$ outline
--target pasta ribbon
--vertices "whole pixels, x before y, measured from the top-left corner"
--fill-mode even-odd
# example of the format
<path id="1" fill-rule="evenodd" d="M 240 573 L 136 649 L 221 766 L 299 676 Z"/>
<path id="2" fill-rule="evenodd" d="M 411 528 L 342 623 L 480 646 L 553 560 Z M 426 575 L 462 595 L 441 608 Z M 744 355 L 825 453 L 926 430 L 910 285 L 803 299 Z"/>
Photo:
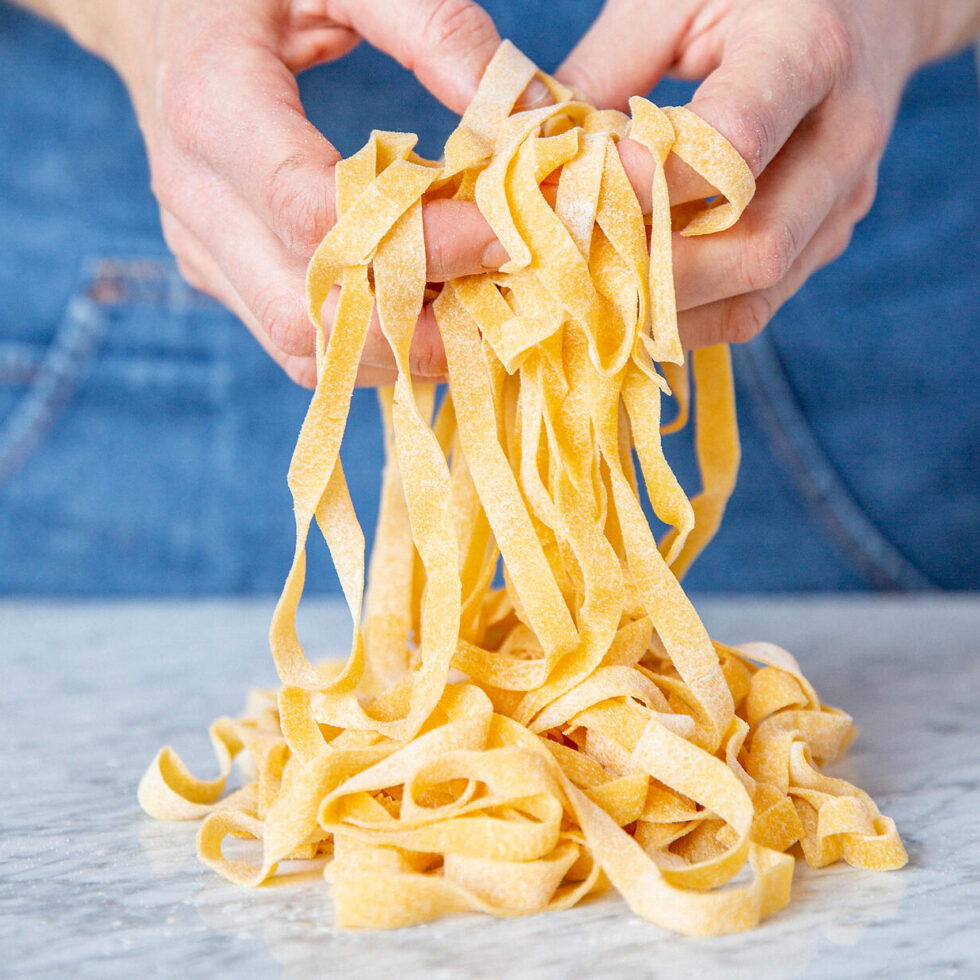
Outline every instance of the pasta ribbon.
<path id="1" fill-rule="evenodd" d="M 254 695 L 243 718 L 217 720 L 210 731 L 220 770 L 216 780 L 197 780 L 169 748 L 162 749 L 140 783 L 139 802 L 156 818 L 203 819 L 197 845 L 202 860 L 232 882 L 256 887 L 290 859 L 323 859 L 340 925 L 391 928 L 466 910 L 510 917 L 565 907 L 612 885 L 638 915 L 684 934 L 718 934 L 750 928 L 789 902 L 796 844 L 813 867 L 843 859 L 860 868 L 891 869 L 907 860 L 896 829 L 863 791 L 820 770 L 842 753 L 857 732 L 848 715 L 823 705 L 791 655 L 770 643 L 731 647 L 712 641 L 678 581 L 720 525 L 740 462 L 733 382 L 727 347 L 695 351 L 689 375 L 678 333 L 671 255 L 672 225 L 664 167 L 671 152 L 706 178 L 718 195 L 686 210 L 685 236 L 719 232 L 736 221 L 755 190 L 750 170 L 726 140 L 692 112 L 631 99 L 631 116 L 597 110 L 547 76 L 505 41 L 439 163 L 417 158 L 410 135 L 380 132 L 337 168 L 338 219 L 308 266 L 310 316 L 317 329 L 318 382 L 289 469 L 297 525 L 295 554 L 270 629 L 270 645 L 282 688 Z M 338 456 L 359 361 L 374 310 L 398 365 L 397 383 L 380 393 L 386 451 L 379 522 L 366 588 L 364 542 Z M 453 280 L 436 291 L 426 283 L 422 204 L 429 192 L 477 204 L 510 255 L 500 272 Z M 347 661 L 314 667 L 296 635 L 295 616 L 303 589 L 307 540 L 314 520 L 332 554 L 354 625 Z M 693 409 L 702 489 L 689 501 L 663 455 L 660 399 L 674 390 L 677 428 Z M 410 377 L 409 354 L 417 317 L 430 300 L 446 350 L 449 388 L 444 395 Z M 616 148 L 628 134 L 653 155 L 652 214 L 642 214 Z M 517 101 L 535 76 L 547 86 L 554 104 L 523 110 Z M 222 796 L 235 756 L 248 756 L 252 777 L 241 790 Z M 640 504 L 641 486 L 669 532 L 658 545 Z M 329 337 L 320 319 L 324 299 L 334 286 L 341 291 Z M 249 860 L 222 852 L 228 836 L 256 841 Z"/>

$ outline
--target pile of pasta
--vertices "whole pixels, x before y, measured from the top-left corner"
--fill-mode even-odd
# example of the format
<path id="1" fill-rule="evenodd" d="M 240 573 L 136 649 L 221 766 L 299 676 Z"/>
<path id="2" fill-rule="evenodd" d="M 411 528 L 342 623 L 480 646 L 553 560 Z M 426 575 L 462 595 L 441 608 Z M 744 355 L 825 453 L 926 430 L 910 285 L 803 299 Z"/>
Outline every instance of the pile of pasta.
<path id="1" fill-rule="evenodd" d="M 258 886 L 290 859 L 323 859 L 339 925 L 392 928 L 470 909 L 505 917 L 568 907 L 612 885 L 638 915 L 683 934 L 714 934 L 750 928 L 789 901 L 795 844 L 813 867 L 843 859 L 860 868 L 891 869 L 907 860 L 894 825 L 861 790 L 819 768 L 840 755 L 856 733 L 849 715 L 822 704 L 790 654 L 770 644 L 729 647 L 711 640 L 678 580 L 717 528 L 734 482 L 739 453 L 729 355 L 725 346 L 694 351 L 691 385 L 677 329 L 671 261 L 671 231 L 698 236 L 731 227 L 753 194 L 753 176 L 733 148 L 694 113 L 633 98 L 630 115 L 595 109 L 504 43 L 438 163 L 418 158 L 411 135 L 376 131 L 363 149 L 337 166 L 338 219 L 308 267 L 310 312 L 318 331 L 318 382 L 288 471 L 297 529 L 295 556 L 271 625 L 271 646 L 282 687 L 253 694 L 244 717 L 215 721 L 210 733 L 222 772 L 212 781 L 195 779 L 169 747 L 160 751 L 139 787 L 146 811 L 165 819 L 204 818 L 198 840 L 200 859 L 233 883 Z M 381 393 L 387 454 L 376 539 L 364 593 L 365 540 L 350 500 L 339 452 L 361 353 L 375 308 L 398 365 L 397 383 Z M 510 257 L 501 271 L 428 285 L 422 202 L 437 197 L 476 202 Z M 297 638 L 295 618 L 303 587 L 307 538 L 314 519 L 331 553 L 355 625 L 347 661 L 314 667 Z M 660 399 L 671 393 L 679 404 L 679 424 L 692 415 L 703 489 L 689 501 L 663 456 Z M 409 356 L 416 319 L 431 302 L 448 358 L 448 393 L 411 379 Z M 673 152 L 719 192 L 699 205 L 671 209 L 663 165 Z M 616 147 L 626 135 L 646 148 L 655 160 L 650 215 L 644 218 Z M 535 77 L 548 89 L 552 104 L 522 109 L 518 100 Z M 255 862 L 221 851 L 228 836 L 261 842 Z M 223 796 L 234 757 L 247 761 L 247 785 Z M 641 506 L 641 492 L 670 531 L 658 545 Z M 330 336 L 319 319 L 325 296 L 340 287 Z"/>

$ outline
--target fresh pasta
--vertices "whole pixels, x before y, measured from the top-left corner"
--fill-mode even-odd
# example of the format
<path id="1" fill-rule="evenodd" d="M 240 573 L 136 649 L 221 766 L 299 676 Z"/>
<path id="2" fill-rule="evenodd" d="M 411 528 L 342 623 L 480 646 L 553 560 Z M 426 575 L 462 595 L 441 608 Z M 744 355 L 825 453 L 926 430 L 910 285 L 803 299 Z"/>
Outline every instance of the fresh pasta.
<path id="1" fill-rule="evenodd" d="M 169 748 L 162 749 L 139 785 L 139 801 L 153 817 L 203 820 L 198 840 L 200 859 L 233 883 L 260 886 L 287 860 L 322 858 L 340 925 L 391 928 L 471 909 L 507 917 L 563 908 L 612 885 L 636 914 L 683 934 L 716 934 L 751 928 L 789 901 L 795 846 L 817 868 L 841 858 L 860 868 L 892 869 L 907 860 L 895 826 L 859 788 L 821 773 L 856 734 L 849 716 L 822 703 L 790 654 L 768 643 L 732 648 L 711 640 L 678 581 L 718 527 L 734 483 L 739 457 L 731 365 L 725 346 L 694 351 L 689 378 L 678 333 L 671 261 L 671 234 L 702 235 L 730 228 L 753 195 L 753 176 L 733 148 L 693 112 L 633 98 L 629 114 L 596 110 L 504 42 L 438 163 L 416 156 L 413 136 L 375 131 L 364 149 L 337 165 L 338 220 L 309 263 L 309 310 L 317 331 L 318 382 L 288 471 L 296 518 L 296 550 L 269 632 L 281 689 L 255 693 L 241 719 L 220 718 L 210 729 L 221 772 L 210 782 L 195 778 Z M 365 591 L 365 546 L 338 456 L 362 349 L 374 309 L 399 369 L 395 387 L 381 392 L 386 452 L 379 520 Z M 500 271 L 453 280 L 437 291 L 427 284 L 421 202 L 432 195 L 476 202 L 510 257 Z M 347 661 L 316 666 L 307 658 L 294 626 L 304 580 L 307 542 L 314 521 L 330 550 L 354 624 Z M 660 404 L 673 391 L 682 423 L 693 414 L 702 489 L 689 501 L 663 455 Z M 448 394 L 411 379 L 409 353 L 416 320 L 425 302 L 433 304 L 448 363 Z M 664 165 L 673 152 L 719 192 L 699 208 L 670 208 Z M 653 155 L 652 213 L 644 217 L 616 150 L 627 135 Z M 255 862 L 224 856 L 228 836 L 257 840 L 262 854 Z M 553 104 L 522 110 L 518 100 L 534 77 L 548 87 Z M 242 789 L 223 795 L 234 758 L 248 757 L 250 778 Z M 640 503 L 643 491 L 669 532 L 658 546 Z M 328 335 L 320 319 L 324 298 L 339 286 L 335 321 Z M 552 202 L 541 191 L 545 180 L 558 185 Z"/>

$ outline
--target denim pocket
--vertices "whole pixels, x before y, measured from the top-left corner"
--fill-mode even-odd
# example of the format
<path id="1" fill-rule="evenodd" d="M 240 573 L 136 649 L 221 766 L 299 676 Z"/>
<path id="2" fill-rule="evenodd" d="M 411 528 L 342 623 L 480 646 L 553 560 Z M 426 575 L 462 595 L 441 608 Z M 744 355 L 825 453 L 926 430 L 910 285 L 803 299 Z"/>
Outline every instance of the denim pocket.
<path id="1" fill-rule="evenodd" d="M 163 388 L 179 391 L 182 400 L 208 400 L 223 379 L 216 376 L 214 332 L 192 330 L 191 316 L 210 313 L 225 317 L 215 302 L 184 284 L 169 257 L 94 257 L 83 262 L 79 281 L 52 336 L 43 342 L 0 342 L 0 487 L 6 482 L 44 442 L 85 377 L 94 372 L 101 386 L 108 386 L 118 397 L 124 389 L 140 388 L 144 391 Z"/>
<path id="2" fill-rule="evenodd" d="M 215 302 L 184 284 L 170 258 L 158 253 L 148 256 L 97 257 L 85 262 L 76 288 L 55 330 L 41 343 L 0 343 L 0 591 L 81 593 L 186 591 L 222 583 L 227 576 L 229 528 L 222 497 L 234 483 L 234 437 L 228 397 L 233 385 L 232 346 L 243 342 L 241 325 Z"/>
<path id="3" fill-rule="evenodd" d="M 104 331 L 104 318 L 97 302 L 92 297 L 93 283 L 73 296 L 48 345 L 26 342 L 0 343 L 0 487 L 4 484 L 40 444 L 69 400 L 89 360 L 100 344 Z"/>

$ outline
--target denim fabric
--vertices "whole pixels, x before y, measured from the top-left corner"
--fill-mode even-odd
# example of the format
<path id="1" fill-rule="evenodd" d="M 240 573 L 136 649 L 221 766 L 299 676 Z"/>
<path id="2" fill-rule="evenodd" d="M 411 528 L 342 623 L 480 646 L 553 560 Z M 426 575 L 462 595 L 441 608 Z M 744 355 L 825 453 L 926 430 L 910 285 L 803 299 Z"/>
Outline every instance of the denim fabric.
<path id="1" fill-rule="evenodd" d="M 110 71 L 55 30 L 0 1 L 0 591 L 62 594 L 264 592 L 278 590 L 291 556 L 292 514 L 284 473 L 309 394 L 291 385 L 232 316 L 181 281 L 162 241 L 139 132 L 122 86 Z M 973 57 L 965 54 L 920 73 L 912 82 L 883 169 L 878 201 L 844 258 L 813 278 L 760 339 L 735 351 L 743 436 L 743 471 L 723 529 L 689 576 L 694 588 L 735 589 L 980 588 L 980 362 L 972 342 L 980 319 L 980 196 L 977 82 Z M 310 117 L 346 155 L 361 145 L 372 127 L 419 131 L 421 152 L 436 154 L 455 121 L 399 67 L 364 45 L 342 61 L 304 73 L 299 82 Z M 597 12 L 597 0 L 553 4 L 500 0 L 486 4 L 502 31 L 546 68 L 554 68 Z M 374 394 L 360 391 L 355 397 L 343 456 L 351 491 L 369 539 L 377 508 L 381 447 Z M 686 485 L 695 489 L 688 434 L 670 438 L 667 449 Z M 313 590 L 336 590 L 338 581 L 317 547 L 308 572 Z M 666 82 L 655 96 L 663 103 L 682 102 L 691 88 Z"/>

